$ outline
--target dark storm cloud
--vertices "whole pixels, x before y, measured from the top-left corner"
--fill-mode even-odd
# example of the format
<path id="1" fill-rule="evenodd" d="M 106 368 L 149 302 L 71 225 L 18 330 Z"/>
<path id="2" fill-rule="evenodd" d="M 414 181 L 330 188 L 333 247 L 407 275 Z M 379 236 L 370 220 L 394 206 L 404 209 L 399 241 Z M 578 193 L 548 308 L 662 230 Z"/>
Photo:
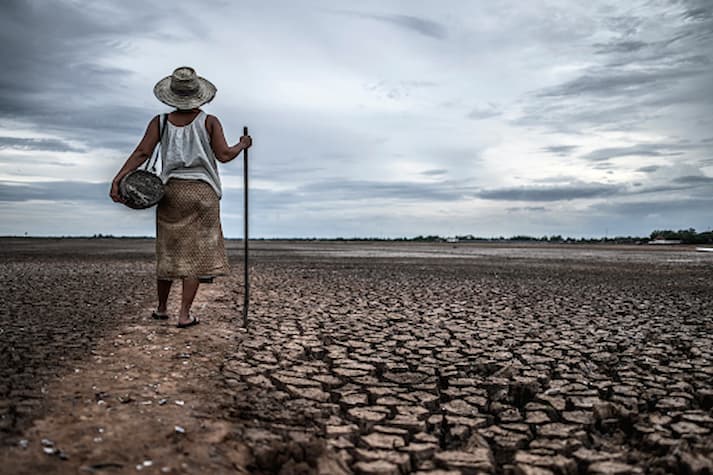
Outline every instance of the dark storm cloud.
<path id="1" fill-rule="evenodd" d="M 61 181 L 31 183 L 0 181 L 0 202 L 18 202 L 34 200 L 61 201 L 96 201 L 109 200 L 108 196 L 110 185 L 109 183 L 93 183 L 83 182 Z"/>
<path id="2" fill-rule="evenodd" d="M 109 42 L 109 35 L 122 32 L 108 18 L 103 24 L 92 19 L 80 5 L 60 2 L 35 2 L 10 0 L 0 4 L 0 36 L 5 46 L 0 51 L 0 58 L 5 66 L 0 87 L 3 100 L 0 104 L 0 113 L 14 113 L 22 109 L 44 103 L 45 108 L 39 107 L 31 112 L 40 112 L 53 105 L 64 95 L 63 106 L 71 106 L 70 97 L 77 100 L 77 93 L 89 94 L 90 90 L 106 87 L 104 81 L 118 72 L 127 72 L 92 64 L 90 57 L 97 58 L 104 49 L 122 48 L 120 44 Z"/>
<path id="3" fill-rule="evenodd" d="M 685 19 L 704 22 L 713 20 L 713 4 L 708 0 L 673 0 L 673 3 L 680 4 L 686 8 L 682 15 Z"/>
<path id="4" fill-rule="evenodd" d="M 537 206 L 528 206 L 524 207 L 510 207 L 505 209 L 509 213 L 532 212 L 543 212 L 547 211 L 547 207 Z"/>
<path id="5" fill-rule="evenodd" d="M 647 166 L 641 167 L 636 170 L 637 171 L 645 173 L 652 173 L 660 169 L 660 167 L 655 165 L 651 165 Z"/>
<path id="6" fill-rule="evenodd" d="M 648 43 L 641 41 L 617 41 L 603 44 L 598 43 L 594 45 L 597 49 L 595 53 L 599 54 L 622 53 L 628 53 L 637 51 L 649 45 Z"/>
<path id="7" fill-rule="evenodd" d="M 665 183 L 644 185 L 640 182 L 633 182 L 628 185 L 620 184 L 592 183 L 577 183 L 527 186 L 517 187 L 507 187 L 478 191 L 477 196 L 483 199 L 501 201 L 518 201 L 543 202 L 566 201 L 594 198 L 615 198 L 619 199 L 643 195 L 655 195 L 685 192 L 688 197 L 708 195 L 708 189 L 713 182 L 713 178 L 701 175 L 676 177 Z"/>
<path id="8" fill-rule="evenodd" d="M 251 189 L 253 204 L 264 209 L 274 209 L 304 203 L 330 201 L 354 201 L 379 199 L 383 200 L 432 201 L 457 201 L 475 194 L 470 188 L 451 182 L 425 183 L 411 182 L 389 182 L 350 180 L 333 180 L 307 184 L 294 190 L 274 191 L 259 188 Z M 16 202 L 34 200 L 65 201 L 88 200 L 96 200 L 100 201 L 108 199 L 109 183 L 94 183 L 70 181 L 59 181 L 32 183 L 5 181 L 0 181 L 0 202 Z M 240 189 L 226 188 L 226 194 L 238 195 Z"/>
<path id="9" fill-rule="evenodd" d="M 580 157 L 586 160 L 595 162 L 604 161 L 614 158 L 633 156 L 647 156 L 651 157 L 672 156 L 679 156 L 684 154 L 683 148 L 690 148 L 686 145 L 654 144 L 640 144 L 636 145 L 623 147 L 613 147 L 598 149 Z"/>
<path id="10" fill-rule="evenodd" d="M 560 156 L 568 156 L 578 148 L 578 146 L 570 145 L 556 145 L 554 146 L 550 146 L 542 148 L 542 151 Z"/>
<path id="11" fill-rule="evenodd" d="M 37 176 L 37 172 L 23 172 L 22 169 L 25 165 L 37 166 L 38 165 L 56 166 L 68 168 L 80 166 L 76 163 L 49 159 L 38 158 L 37 155 L 31 157 L 23 156 L 19 156 L 15 154 L 10 154 L 8 155 L 0 156 L 0 164 L 10 165 L 14 170 L 9 167 L 4 171 L 9 175 L 18 176 Z M 48 169 L 47 174 L 52 173 Z"/>
<path id="12" fill-rule="evenodd" d="M 699 67 L 680 68 L 679 64 L 671 67 L 654 68 L 646 71 L 613 70 L 611 67 L 591 70 L 583 76 L 538 93 L 544 97 L 555 97 L 589 95 L 608 97 L 615 95 L 636 95 L 647 94 L 659 90 L 665 85 L 678 80 L 700 75 L 707 72 L 707 68 Z M 688 58 L 699 65 L 704 65 L 703 57 Z"/>
<path id="13" fill-rule="evenodd" d="M 384 23 L 392 25 L 423 35 L 437 39 L 445 39 L 447 36 L 447 28 L 439 23 L 431 20 L 414 16 L 408 15 L 393 14 L 387 15 L 370 14 L 366 13 L 349 11 L 340 11 L 339 13 L 356 17 L 374 20 Z"/>
<path id="14" fill-rule="evenodd" d="M 595 64 L 581 71 L 579 75 L 562 83 L 533 92 L 526 101 L 522 115 L 514 124 L 545 127 L 557 132 L 578 133 L 589 127 L 603 127 L 607 130 L 622 131 L 636 130 L 659 116 L 681 113 L 676 107 L 687 103 L 692 109 L 688 112 L 703 117 L 713 106 L 713 51 L 710 47 L 713 37 L 713 18 L 710 13 L 712 4 L 707 1 L 671 1 L 672 7 L 679 9 L 679 16 L 658 24 L 655 17 L 640 15 L 634 10 L 632 15 L 621 17 L 597 18 L 599 27 L 615 36 L 607 43 L 596 42 L 591 45 Z"/>
<path id="15" fill-rule="evenodd" d="M 477 196 L 483 199 L 489 200 L 545 202 L 554 201 L 566 201 L 585 198 L 596 198 L 621 193 L 622 187 L 618 185 L 612 185 L 597 183 L 583 183 L 579 184 L 546 186 L 533 186 L 509 187 L 478 191 Z"/>
<path id="16" fill-rule="evenodd" d="M 474 190 L 459 183 L 445 181 L 433 183 L 407 182 L 406 181 L 394 182 L 359 180 L 349 180 L 336 179 L 327 181 L 310 183 L 299 188 L 298 192 L 306 196 L 317 196 L 321 199 L 332 200 L 368 200 L 379 199 L 417 201 L 455 201 L 474 196 Z"/>
<path id="17" fill-rule="evenodd" d="M 8 149 L 19 150 L 49 151 L 58 152 L 82 151 L 83 150 L 74 147 L 64 141 L 57 139 L 8 137 L 0 137 L 0 150 Z"/>
<path id="18" fill-rule="evenodd" d="M 443 175 L 445 174 L 449 171 L 445 169 L 432 169 L 421 172 L 422 175 L 429 176 L 434 176 Z"/>
<path id="19" fill-rule="evenodd" d="M 673 183 L 696 186 L 697 185 L 713 185 L 713 177 L 704 176 L 700 175 L 696 175 L 692 176 L 683 176 L 672 179 Z"/>
<path id="20" fill-rule="evenodd" d="M 37 2 L 21 0 L 7 0 L 0 3 L 0 62 L 3 66 L 3 73 L 0 77 L 0 117 L 32 124 L 39 130 L 80 140 L 91 146 L 129 148 L 151 117 L 147 111 L 125 106 L 110 99 L 114 94 L 117 98 L 125 94 L 125 82 L 133 73 L 126 69 L 106 65 L 104 59 L 116 53 L 126 53 L 130 44 L 116 38 L 129 38 L 133 35 L 167 39 L 158 32 L 164 17 L 157 13 L 166 13 L 148 4 L 123 5 L 127 10 L 111 10 L 118 7 L 99 3 L 61 2 Z M 180 25 L 187 36 L 191 34 L 191 27 Z"/>
<path id="21" fill-rule="evenodd" d="M 668 199 L 664 198 L 656 199 L 648 199 L 645 201 L 621 202 L 612 202 L 599 204 L 591 208 L 598 213 L 604 213 L 625 216 L 645 216 L 655 214 L 665 214 L 670 215 L 670 220 L 673 222 L 677 221 L 677 215 L 691 215 L 696 213 L 707 212 L 713 208 L 713 198 L 709 197 L 690 199 L 691 198 L 674 199 Z"/>

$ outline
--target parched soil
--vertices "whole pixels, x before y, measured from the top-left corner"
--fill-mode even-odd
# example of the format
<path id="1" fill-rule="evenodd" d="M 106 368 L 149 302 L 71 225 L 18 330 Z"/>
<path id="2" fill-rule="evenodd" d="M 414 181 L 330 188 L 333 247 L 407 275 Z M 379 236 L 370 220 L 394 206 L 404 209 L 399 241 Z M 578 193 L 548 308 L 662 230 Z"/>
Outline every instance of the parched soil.
<path id="1" fill-rule="evenodd" d="M 241 329 L 242 279 L 239 244 L 230 244 L 234 274 L 201 288 L 194 310 L 203 323 L 185 331 L 151 318 L 153 261 L 151 242 L 123 240 L 62 241 L 8 240 L 2 243 L 0 331 L 0 436 L 0 473 L 201 473 L 442 474 L 713 473 L 713 257 L 684 249 L 408 245 L 256 243 L 252 256 L 249 325 Z"/>

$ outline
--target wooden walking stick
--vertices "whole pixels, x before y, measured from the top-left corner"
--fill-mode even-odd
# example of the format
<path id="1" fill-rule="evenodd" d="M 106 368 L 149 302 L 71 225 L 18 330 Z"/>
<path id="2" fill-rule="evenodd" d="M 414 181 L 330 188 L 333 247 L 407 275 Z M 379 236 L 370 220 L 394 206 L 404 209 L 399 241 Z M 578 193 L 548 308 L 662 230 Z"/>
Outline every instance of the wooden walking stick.
<path id="1" fill-rule="evenodd" d="M 247 329 L 247 321 L 249 301 L 249 281 L 248 258 L 248 185 L 248 151 L 247 147 L 244 151 L 243 159 L 244 173 L 244 291 L 243 314 L 243 327 Z M 248 136 L 248 127 L 244 126 L 243 136 Z"/>

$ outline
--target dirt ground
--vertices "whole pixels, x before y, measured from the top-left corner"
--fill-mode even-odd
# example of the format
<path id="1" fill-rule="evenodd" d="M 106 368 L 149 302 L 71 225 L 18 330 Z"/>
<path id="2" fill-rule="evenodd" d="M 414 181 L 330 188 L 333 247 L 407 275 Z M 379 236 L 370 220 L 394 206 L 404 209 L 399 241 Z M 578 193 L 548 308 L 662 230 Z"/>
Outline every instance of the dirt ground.
<path id="1" fill-rule="evenodd" d="M 0 239 L 0 451 L 0 473 L 130 473 L 435 474 L 482 473 L 543 474 L 713 473 L 713 255 L 686 248 L 591 246 L 256 242 L 252 253 L 250 314 L 247 330 L 241 327 L 242 273 L 240 243 L 229 243 L 234 273 L 200 289 L 194 309 L 202 324 L 185 330 L 150 318 L 154 298 L 153 245 L 151 240 L 106 239 L 86 240 Z M 170 309 L 175 315 L 178 293 L 175 289 Z"/>

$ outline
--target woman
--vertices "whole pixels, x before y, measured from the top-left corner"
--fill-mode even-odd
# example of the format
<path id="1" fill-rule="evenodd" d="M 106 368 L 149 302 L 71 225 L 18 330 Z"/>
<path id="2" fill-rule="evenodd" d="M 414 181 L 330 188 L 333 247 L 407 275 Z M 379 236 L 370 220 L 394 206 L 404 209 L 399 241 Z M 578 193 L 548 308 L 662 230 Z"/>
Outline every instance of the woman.
<path id="1" fill-rule="evenodd" d="M 199 320 L 190 314 L 190 309 L 201 280 L 211 280 L 215 276 L 228 274 L 229 269 L 220 220 L 219 202 L 222 191 L 216 160 L 226 164 L 252 145 L 251 136 L 243 136 L 236 145 L 228 146 L 221 124 L 217 118 L 202 111 L 200 107 L 213 99 L 217 89 L 212 83 L 197 75 L 193 68 L 181 67 L 155 85 L 154 94 L 162 102 L 175 108 L 170 114 L 153 118 L 148 124 L 144 137 L 113 180 L 110 195 L 115 202 L 123 202 L 118 185 L 125 175 L 136 169 L 150 157 L 156 145 L 161 141 L 162 179 L 165 185 L 165 193 L 156 210 L 156 236 L 158 306 L 151 316 L 156 319 L 167 320 L 167 302 L 173 280 L 182 279 L 182 297 L 177 327 L 184 328 L 198 324 Z"/>

